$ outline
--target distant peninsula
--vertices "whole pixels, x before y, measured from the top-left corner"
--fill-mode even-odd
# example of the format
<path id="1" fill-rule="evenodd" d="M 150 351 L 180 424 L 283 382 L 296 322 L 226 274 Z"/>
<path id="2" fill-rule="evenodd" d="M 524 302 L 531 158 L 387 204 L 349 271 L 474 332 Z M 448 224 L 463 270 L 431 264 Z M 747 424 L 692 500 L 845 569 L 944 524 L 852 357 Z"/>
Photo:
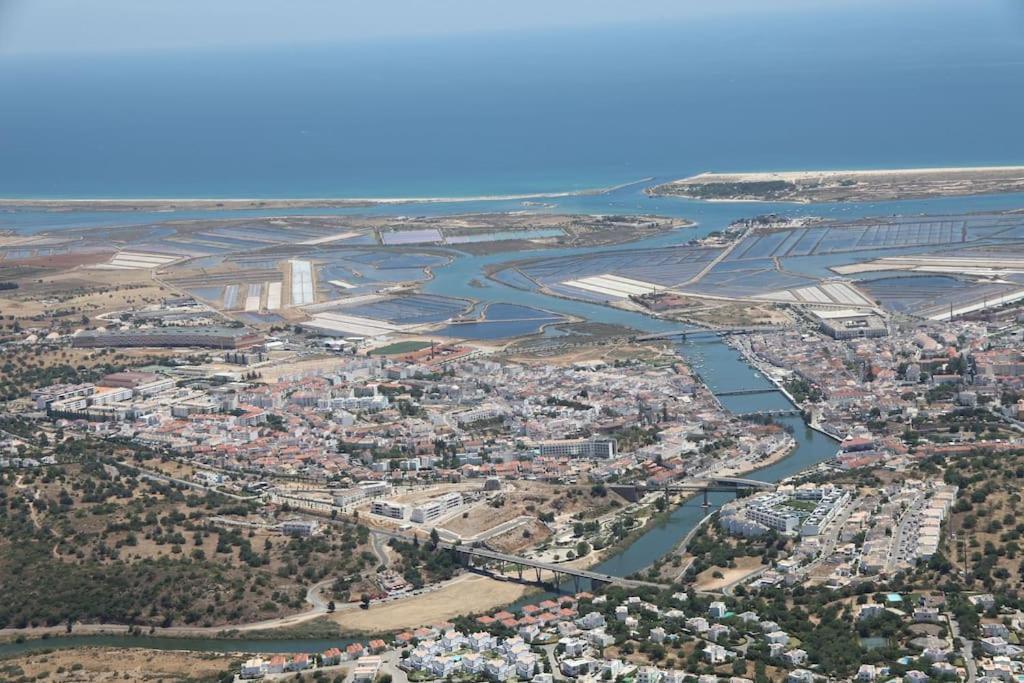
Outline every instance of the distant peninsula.
<path id="1" fill-rule="evenodd" d="M 989 194 L 1024 193 L 1024 166 L 979 167 L 866 170 L 803 171 L 790 172 L 704 173 L 648 188 L 646 192 L 653 196 L 675 196 L 705 200 L 794 202 L 801 203 L 881 201 Z"/>
<path id="2" fill-rule="evenodd" d="M 81 211 L 168 211 L 269 210 L 355 208 L 387 205 L 478 202 L 489 201 L 521 201 L 530 206 L 534 206 L 534 200 L 557 199 L 578 196 L 602 195 L 633 185 L 649 182 L 652 178 L 648 177 L 611 186 L 548 192 L 484 195 L 420 197 L 336 198 L 93 198 L 0 198 L 0 210 L 21 210 L 62 212 Z"/>

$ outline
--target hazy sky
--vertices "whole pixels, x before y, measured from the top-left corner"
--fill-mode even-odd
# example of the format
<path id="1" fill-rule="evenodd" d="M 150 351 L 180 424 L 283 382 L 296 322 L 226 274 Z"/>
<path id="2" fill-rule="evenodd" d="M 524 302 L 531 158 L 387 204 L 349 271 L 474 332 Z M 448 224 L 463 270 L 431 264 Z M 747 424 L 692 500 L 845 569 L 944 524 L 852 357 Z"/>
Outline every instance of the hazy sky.
<path id="1" fill-rule="evenodd" d="M 277 0 L 0 0 L 0 54 L 13 55 L 112 53 L 142 50 L 243 48 L 359 41 L 408 36 L 443 36 L 448 34 L 590 27 L 626 22 L 677 22 L 740 13 L 802 11 L 855 4 L 878 4 L 879 0 L 808 0 Z"/>

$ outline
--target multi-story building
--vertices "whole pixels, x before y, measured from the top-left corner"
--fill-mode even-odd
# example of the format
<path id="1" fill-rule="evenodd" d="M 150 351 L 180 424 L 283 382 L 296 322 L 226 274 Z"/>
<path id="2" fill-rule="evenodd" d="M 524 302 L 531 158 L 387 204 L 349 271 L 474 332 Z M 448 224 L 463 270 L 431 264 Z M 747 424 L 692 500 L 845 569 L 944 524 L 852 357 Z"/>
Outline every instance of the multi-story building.
<path id="1" fill-rule="evenodd" d="M 452 492 L 413 508 L 410 517 L 413 522 L 422 523 L 433 521 L 452 511 L 457 509 L 462 506 L 463 502 L 462 495 L 456 492 Z"/>
<path id="2" fill-rule="evenodd" d="M 616 444 L 614 440 L 583 439 L 566 439 L 562 440 L 551 440 L 539 442 L 540 456 L 559 457 L 576 457 L 600 459 L 606 459 L 616 457 Z"/>
<path id="3" fill-rule="evenodd" d="M 317 531 L 320 525 L 314 520 L 287 520 L 282 523 L 281 530 L 285 535 L 303 537 L 308 537 L 314 535 Z"/>
<path id="4" fill-rule="evenodd" d="M 782 510 L 766 505 L 754 505 L 746 509 L 746 518 L 782 533 L 795 533 L 800 525 L 800 517 L 791 511 Z"/>
<path id="5" fill-rule="evenodd" d="M 407 506 L 403 504 L 387 500 L 374 500 L 371 505 L 371 513 L 377 515 L 399 520 L 405 520 L 407 513 Z"/>
<path id="6" fill-rule="evenodd" d="M 93 395 L 96 391 L 96 386 L 90 383 L 83 384 L 57 384 L 32 391 L 31 397 L 37 409 L 46 411 L 54 401 L 61 401 L 73 398 L 87 397 Z"/>

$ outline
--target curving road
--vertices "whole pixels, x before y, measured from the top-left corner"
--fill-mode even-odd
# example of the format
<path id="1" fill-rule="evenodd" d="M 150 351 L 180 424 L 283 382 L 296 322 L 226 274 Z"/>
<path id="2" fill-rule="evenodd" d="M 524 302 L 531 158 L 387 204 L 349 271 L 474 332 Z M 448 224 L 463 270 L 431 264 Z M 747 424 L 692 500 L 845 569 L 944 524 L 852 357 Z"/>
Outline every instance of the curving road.
<path id="1" fill-rule="evenodd" d="M 390 567 L 391 561 L 390 555 L 386 545 L 391 539 L 391 537 L 374 531 L 370 533 L 371 543 L 371 547 L 373 552 L 377 558 L 379 564 L 385 567 Z"/>

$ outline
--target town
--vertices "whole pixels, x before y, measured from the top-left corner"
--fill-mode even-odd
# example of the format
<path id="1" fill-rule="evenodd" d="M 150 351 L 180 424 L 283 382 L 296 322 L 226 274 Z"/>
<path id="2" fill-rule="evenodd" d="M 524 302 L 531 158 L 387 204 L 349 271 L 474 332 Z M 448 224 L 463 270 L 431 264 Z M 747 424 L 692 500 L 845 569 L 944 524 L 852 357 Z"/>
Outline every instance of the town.
<path id="1" fill-rule="evenodd" d="M 324 568 L 302 580 L 279 579 L 276 593 L 302 620 L 329 618 L 343 627 L 376 630 L 380 636 L 299 654 L 249 657 L 233 672 L 240 680 L 312 674 L 356 681 L 457 679 L 474 680 L 771 680 L 813 681 L 836 675 L 863 680 L 1012 679 L 1024 671 L 1016 641 L 1022 621 L 999 557 L 1017 552 L 994 516 L 1013 501 L 972 473 L 975 462 L 1001 453 L 1012 476 L 1019 449 L 1020 334 L 1006 317 L 882 326 L 883 334 L 843 334 L 832 316 L 805 315 L 796 327 L 733 335 L 728 342 L 803 414 L 810 428 L 836 439 L 820 463 L 770 485 L 742 478 L 788 457 L 797 446 L 792 427 L 766 413 L 739 414 L 663 341 L 635 341 L 628 357 L 611 357 L 606 350 L 536 357 L 496 345 L 438 340 L 409 346 L 387 335 L 340 339 L 293 327 L 263 331 L 207 323 L 212 310 L 196 300 L 176 298 L 139 307 L 106 330 L 63 334 L 25 328 L 6 344 L 12 352 L 77 353 L 106 359 L 74 380 L 38 386 L 7 402 L 0 465 L 20 483 L 62 469 L 64 482 L 84 463 L 78 443 L 97 452 L 105 480 L 220 499 L 225 502 L 183 526 L 167 517 L 149 557 L 173 558 L 181 533 L 215 534 L 217 548 L 202 543 L 193 562 L 230 547 L 246 532 L 237 557 L 255 566 L 248 547 L 285 542 L 284 553 L 343 538 L 361 559 L 339 582 Z M 613 576 L 580 592 L 580 577 L 664 518 L 695 504 L 704 516 L 680 546 L 623 582 Z M 436 621 L 417 621 L 416 601 L 445 596 L 448 584 L 466 600 Z M 219 619 L 186 615 L 181 627 L 165 616 L 162 629 L 215 628 Z M 511 601 L 496 587 L 519 581 L 544 594 Z M 22 487 L 19 494 L 41 506 L 48 489 Z M 474 592 L 460 575 L 488 577 Z M 977 590 L 951 591 L 952 582 L 982 583 Z M 272 602 L 251 617 L 269 619 L 278 608 Z M 725 487 L 735 487 L 735 496 L 707 503 Z M 992 540 L 967 535 L 980 525 Z"/>

